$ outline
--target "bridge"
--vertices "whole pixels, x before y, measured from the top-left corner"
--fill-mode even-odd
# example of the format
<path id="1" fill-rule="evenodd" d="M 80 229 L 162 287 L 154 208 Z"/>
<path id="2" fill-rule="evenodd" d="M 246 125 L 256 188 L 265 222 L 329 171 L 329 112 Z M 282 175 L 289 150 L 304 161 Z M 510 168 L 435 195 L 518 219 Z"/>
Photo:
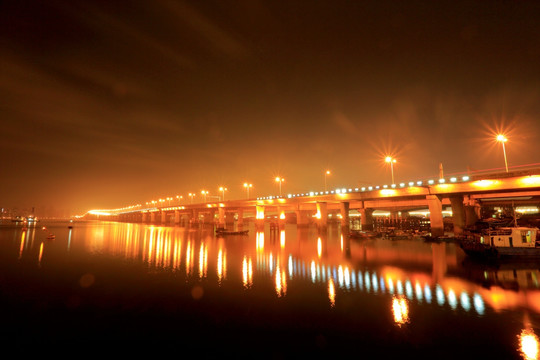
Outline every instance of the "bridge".
<path id="1" fill-rule="evenodd" d="M 440 236 L 444 235 L 443 208 L 451 205 L 454 234 L 459 235 L 466 227 L 475 223 L 481 216 L 481 207 L 495 204 L 528 205 L 536 205 L 540 203 L 540 168 L 524 170 L 450 177 L 396 184 L 355 188 L 343 188 L 330 191 L 312 192 L 240 200 L 214 201 L 174 206 L 140 206 L 111 210 L 93 210 L 86 213 L 85 218 L 163 224 L 177 224 L 214 223 L 221 227 L 235 226 L 240 229 L 244 224 L 244 219 L 251 218 L 261 227 L 269 217 L 282 224 L 295 218 L 298 226 L 308 225 L 314 222 L 320 227 L 326 227 L 330 219 L 338 219 L 342 226 L 349 226 L 351 211 L 359 214 L 363 229 L 373 229 L 373 211 L 378 210 L 390 211 L 391 216 L 406 216 L 408 211 L 421 208 L 428 208 L 432 236 Z"/>

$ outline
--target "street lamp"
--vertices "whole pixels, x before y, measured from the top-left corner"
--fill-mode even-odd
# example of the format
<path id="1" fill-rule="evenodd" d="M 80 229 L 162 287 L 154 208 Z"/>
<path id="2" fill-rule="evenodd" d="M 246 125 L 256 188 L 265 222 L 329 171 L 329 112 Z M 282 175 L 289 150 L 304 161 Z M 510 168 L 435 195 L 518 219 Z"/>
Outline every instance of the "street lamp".
<path id="1" fill-rule="evenodd" d="M 327 175 L 329 175 L 332 173 L 328 170 L 325 171 L 325 176 L 324 181 L 325 179 L 324 185 L 324 189 L 326 193 L 327 190 Z"/>
<path id="2" fill-rule="evenodd" d="M 196 195 L 193 193 L 189 193 L 188 195 L 190 198 L 190 203 L 193 204 L 193 197 Z"/>
<path id="3" fill-rule="evenodd" d="M 385 158 L 385 162 L 390 164 L 391 168 L 392 184 L 395 184 L 394 179 L 393 164 L 396 163 L 396 159 L 395 159 L 390 156 L 388 156 Z"/>
<path id="4" fill-rule="evenodd" d="M 246 188 L 247 192 L 247 199 L 249 199 L 249 190 L 252 186 L 252 184 L 250 183 L 245 183 L 242 185 Z"/>
<path id="5" fill-rule="evenodd" d="M 220 187 L 219 189 L 222 193 L 222 201 L 225 201 L 225 191 L 227 191 L 227 188 L 223 187 Z"/>
<path id="6" fill-rule="evenodd" d="M 179 203 L 180 205 L 180 203 L 183 198 L 183 196 L 179 195 L 176 196 L 176 197 Z"/>
<path id="7" fill-rule="evenodd" d="M 284 180 L 285 179 L 281 177 L 277 177 L 276 176 L 275 181 L 279 183 L 279 195 L 281 196 L 282 194 L 281 189 L 281 185 Z"/>
<path id="8" fill-rule="evenodd" d="M 504 135 L 500 134 L 498 134 L 496 138 L 496 140 L 502 144 L 502 147 L 504 156 L 506 172 L 508 173 L 508 167 L 506 154 L 505 147 L 505 142 L 509 141 L 508 140 Z"/>
<path id="9" fill-rule="evenodd" d="M 209 192 L 204 190 L 202 190 L 201 193 L 204 197 L 204 202 L 206 202 L 206 197 Z"/>

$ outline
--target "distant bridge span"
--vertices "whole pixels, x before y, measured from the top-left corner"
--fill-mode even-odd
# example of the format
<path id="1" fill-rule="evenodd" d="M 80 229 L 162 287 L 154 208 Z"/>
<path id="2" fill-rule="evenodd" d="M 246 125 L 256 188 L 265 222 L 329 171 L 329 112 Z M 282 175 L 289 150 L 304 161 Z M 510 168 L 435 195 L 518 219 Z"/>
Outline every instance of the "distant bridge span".
<path id="1" fill-rule="evenodd" d="M 157 223 L 180 223 L 185 219 L 192 223 L 207 219 L 224 227 L 234 215 L 238 226 L 242 226 L 244 217 L 254 217 L 258 223 L 263 223 L 266 217 L 271 214 L 283 220 L 288 213 L 295 212 L 297 224 L 302 226 L 314 220 L 321 226 L 326 226 L 330 214 L 339 214 L 343 225 L 349 225 L 349 210 L 357 210 L 360 214 L 362 226 L 369 229 L 372 225 L 372 214 L 374 210 L 387 210 L 395 212 L 421 208 L 429 208 L 432 235 L 438 236 L 444 233 L 442 208 L 451 205 L 453 214 L 454 232 L 459 233 L 465 226 L 473 224 L 479 217 L 481 207 L 486 204 L 501 203 L 540 204 L 540 168 L 518 172 L 489 174 L 472 177 L 438 179 L 434 181 L 420 182 L 387 186 L 349 189 L 282 196 L 275 196 L 253 199 L 218 201 L 167 207 L 142 207 L 126 210 L 106 210 L 87 214 L 88 217 L 105 217 L 112 220 Z"/>

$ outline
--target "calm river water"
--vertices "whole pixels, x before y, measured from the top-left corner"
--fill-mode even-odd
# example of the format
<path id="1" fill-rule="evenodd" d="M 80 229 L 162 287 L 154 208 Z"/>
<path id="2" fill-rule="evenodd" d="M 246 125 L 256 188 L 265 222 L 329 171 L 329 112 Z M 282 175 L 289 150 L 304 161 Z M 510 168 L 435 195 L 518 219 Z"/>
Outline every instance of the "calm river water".
<path id="1" fill-rule="evenodd" d="M 494 266 L 470 262 L 456 243 L 428 243 L 421 239 L 393 240 L 378 239 L 364 240 L 352 239 L 335 224 L 322 233 L 315 228 L 299 228 L 292 224 L 277 232 L 267 227 L 258 233 L 252 224 L 248 235 L 215 236 L 212 228 L 188 228 L 105 222 L 75 222 L 70 229 L 67 222 L 45 222 L 30 228 L 10 223 L 0 225 L 0 314 L 2 343 L 23 355 L 30 352 L 75 356 L 92 354 L 102 356 L 167 355 L 181 358 L 189 354 L 195 357 L 276 358 L 316 357 L 397 358 L 434 358 L 537 359 L 538 344 L 536 334 L 540 334 L 540 264 L 502 264 Z M 55 239 L 46 239 L 53 232 Z"/>

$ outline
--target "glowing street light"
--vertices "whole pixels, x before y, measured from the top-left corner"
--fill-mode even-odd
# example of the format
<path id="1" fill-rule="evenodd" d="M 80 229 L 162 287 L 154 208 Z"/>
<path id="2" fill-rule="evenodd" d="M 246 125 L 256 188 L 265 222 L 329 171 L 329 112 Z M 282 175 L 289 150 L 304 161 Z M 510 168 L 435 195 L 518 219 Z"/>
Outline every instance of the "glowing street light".
<path id="1" fill-rule="evenodd" d="M 204 190 L 202 190 L 201 193 L 204 197 L 204 202 L 206 202 L 206 197 L 209 192 Z"/>
<path id="2" fill-rule="evenodd" d="M 280 197 L 282 195 L 281 186 L 282 182 L 284 182 L 284 178 L 280 177 L 276 177 L 275 180 L 275 181 L 279 183 L 279 193 Z"/>
<path id="3" fill-rule="evenodd" d="M 220 191 L 222 192 L 222 201 L 225 201 L 225 191 L 227 191 L 227 188 L 223 187 L 220 187 L 219 190 Z"/>
<path id="4" fill-rule="evenodd" d="M 193 193 L 189 193 L 188 195 L 190 198 L 190 203 L 193 204 L 193 197 L 196 195 Z"/>
<path id="5" fill-rule="evenodd" d="M 392 184 L 395 184 L 394 179 L 393 164 L 396 163 L 396 159 L 395 159 L 390 156 L 388 156 L 385 158 L 385 162 L 390 164 L 391 168 Z"/>
<path id="6" fill-rule="evenodd" d="M 325 172 L 325 176 L 324 180 L 325 178 L 324 189 L 326 193 L 327 190 L 327 176 L 331 174 L 330 170 L 326 170 Z"/>
<path id="7" fill-rule="evenodd" d="M 245 183 L 242 185 L 246 188 L 247 192 L 247 199 L 249 199 L 249 190 L 252 186 L 252 184 L 250 183 Z"/>
<path id="8" fill-rule="evenodd" d="M 496 137 L 496 140 L 502 144 L 503 153 L 504 157 L 505 163 L 506 172 L 508 173 L 508 167 L 506 154 L 505 147 L 505 142 L 509 141 L 508 140 L 504 135 L 500 134 L 499 133 Z"/>
<path id="9" fill-rule="evenodd" d="M 179 204 L 183 198 L 183 196 L 179 195 L 177 195 L 176 198 L 178 200 Z"/>

